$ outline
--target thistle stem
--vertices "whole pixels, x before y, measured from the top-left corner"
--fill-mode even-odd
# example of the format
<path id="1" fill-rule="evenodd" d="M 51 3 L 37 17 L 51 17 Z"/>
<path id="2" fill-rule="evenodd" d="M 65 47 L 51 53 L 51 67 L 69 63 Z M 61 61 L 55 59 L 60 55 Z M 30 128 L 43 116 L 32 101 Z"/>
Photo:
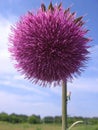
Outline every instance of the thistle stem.
<path id="1" fill-rule="evenodd" d="M 62 130 L 67 130 L 67 82 L 63 81 L 62 82 Z"/>

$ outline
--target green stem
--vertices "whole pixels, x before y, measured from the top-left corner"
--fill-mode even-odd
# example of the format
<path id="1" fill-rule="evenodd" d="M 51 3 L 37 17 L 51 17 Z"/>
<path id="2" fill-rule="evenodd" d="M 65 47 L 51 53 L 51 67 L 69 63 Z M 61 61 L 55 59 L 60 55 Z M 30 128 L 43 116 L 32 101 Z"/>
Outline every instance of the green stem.
<path id="1" fill-rule="evenodd" d="M 67 130 L 67 82 L 63 81 L 62 82 L 62 130 Z"/>

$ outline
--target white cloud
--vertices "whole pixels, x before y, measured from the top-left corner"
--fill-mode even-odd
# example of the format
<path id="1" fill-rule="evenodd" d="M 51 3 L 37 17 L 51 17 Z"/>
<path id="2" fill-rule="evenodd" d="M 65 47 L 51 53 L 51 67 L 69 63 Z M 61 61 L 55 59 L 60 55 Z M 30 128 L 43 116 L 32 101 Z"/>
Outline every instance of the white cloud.
<path id="1" fill-rule="evenodd" d="M 0 98 L 1 96 L 0 104 L 1 108 L 0 106 L 0 111 L 4 111 L 5 112 L 10 113 L 14 112 L 20 114 L 25 114 L 32 115 L 30 114 L 35 114 L 39 115 L 38 114 L 42 116 L 46 116 L 48 112 L 49 115 L 56 115 L 60 114 L 60 108 L 59 108 L 54 104 L 51 102 L 41 101 L 41 96 L 35 95 L 30 96 L 26 95 L 24 96 L 20 95 L 10 94 L 4 91 L 0 91 Z M 40 100 L 35 100 L 38 99 Z"/>
<path id="2" fill-rule="evenodd" d="M 45 91 L 45 88 L 43 88 L 44 90 L 43 92 L 42 89 L 39 89 L 41 88 L 36 85 L 28 83 L 28 84 L 25 82 L 21 80 L 21 83 L 17 82 L 19 81 L 14 81 L 13 79 L 7 80 L 3 79 L 5 80 L 0 80 L 0 85 L 2 85 L 2 86 L 7 88 L 7 86 L 11 88 L 9 89 L 13 88 L 17 89 L 21 89 L 21 94 L 23 90 L 24 91 L 25 91 L 34 93 L 38 95 L 46 96 L 46 97 L 50 95 L 49 93 Z"/>
<path id="3" fill-rule="evenodd" d="M 55 86 L 57 87 L 52 87 L 50 88 L 52 93 L 56 93 L 54 94 L 61 96 L 62 86 Z"/>
<path id="4" fill-rule="evenodd" d="M 95 45 L 93 48 L 92 46 L 91 53 L 94 59 L 96 57 L 97 59 L 98 55 L 98 45 Z"/>
<path id="5" fill-rule="evenodd" d="M 8 38 L 10 31 L 10 27 L 12 23 L 12 22 L 6 19 L 4 19 L 1 15 L 0 17 L 0 74 L 3 73 L 7 73 L 7 72 L 11 73 L 15 71 L 10 59 L 10 55 L 8 51 Z"/>
<path id="6" fill-rule="evenodd" d="M 98 94 L 98 78 L 88 78 L 84 77 L 86 78 L 80 77 L 82 78 L 75 79 L 72 83 L 68 83 L 68 89 L 73 91 L 77 90 L 76 91 L 80 90 L 79 91 L 95 92 L 97 92 Z"/>
<path id="7" fill-rule="evenodd" d="M 11 22 L 5 19 L 1 16 L 0 17 L 0 36 L 1 34 L 0 41 L 0 49 L 2 46 L 3 50 L 6 46 L 7 48 L 8 39 L 8 35 L 10 32 L 10 28 Z"/>
<path id="8" fill-rule="evenodd" d="M 98 45 L 93 46 L 90 50 L 91 54 L 90 57 L 88 70 L 89 70 L 90 72 L 91 70 L 93 75 L 93 71 L 94 72 L 97 72 L 98 74 L 98 66 L 97 68 L 98 64 Z"/>
<path id="9" fill-rule="evenodd" d="M 10 57 L 8 52 L 7 49 L 8 48 L 2 49 L 0 47 L 0 74 L 3 73 L 11 73 L 15 72 L 15 70 L 11 62 L 10 63 L 10 58 L 8 57 Z"/>

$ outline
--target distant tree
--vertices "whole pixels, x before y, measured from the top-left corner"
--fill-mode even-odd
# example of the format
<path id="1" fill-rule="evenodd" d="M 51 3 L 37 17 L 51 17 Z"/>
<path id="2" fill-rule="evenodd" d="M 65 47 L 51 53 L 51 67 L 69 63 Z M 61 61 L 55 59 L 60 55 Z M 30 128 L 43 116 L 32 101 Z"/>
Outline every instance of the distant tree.
<path id="1" fill-rule="evenodd" d="M 9 119 L 9 117 L 7 113 L 3 112 L 1 113 L 0 114 L 0 121 L 8 121 Z"/>
<path id="2" fill-rule="evenodd" d="M 41 123 L 41 120 L 40 116 L 32 115 L 28 117 L 28 122 L 31 124 L 36 124 Z"/>
<path id="3" fill-rule="evenodd" d="M 17 116 L 20 120 L 21 123 L 27 122 L 28 121 L 28 117 L 29 116 L 25 115 L 19 114 L 21 115 L 17 115 Z"/>
<path id="4" fill-rule="evenodd" d="M 43 121 L 45 122 L 43 123 L 54 123 L 54 118 L 51 116 L 46 116 L 48 117 L 44 117 Z"/>
<path id="5" fill-rule="evenodd" d="M 9 115 L 9 122 L 12 123 L 21 123 L 21 119 L 17 116 L 19 115 L 12 113 L 14 114 Z"/>
<path id="6" fill-rule="evenodd" d="M 72 117 L 68 117 L 67 121 L 68 119 L 68 123 L 69 125 L 74 123 L 76 120 Z"/>
<path id="7" fill-rule="evenodd" d="M 93 125 L 98 124 L 98 118 L 96 117 L 92 117 L 94 118 L 89 118 L 88 122 Z"/>
<path id="8" fill-rule="evenodd" d="M 57 123 L 62 123 L 62 117 L 60 116 L 55 116 L 54 118 L 54 122 Z"/>

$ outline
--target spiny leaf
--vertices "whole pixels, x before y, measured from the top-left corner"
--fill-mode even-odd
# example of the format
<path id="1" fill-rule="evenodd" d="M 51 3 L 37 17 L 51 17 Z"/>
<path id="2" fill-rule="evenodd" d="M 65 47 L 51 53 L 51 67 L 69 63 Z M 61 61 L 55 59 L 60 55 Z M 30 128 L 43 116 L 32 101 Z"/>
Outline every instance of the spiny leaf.
<path id="1" fill-rule="evenodd" d="M 58 6 L 58 9 L 60 9 L 62 5 L 62 4 L 61 2 Z"/>
<path id="2" fill-rule="evenodd" d="M 73 21 L 76 23 L 80 22 L 82 20 L 83 16 L 77 18 Z"/>
<path id="3" fill-rule="evenodd" d="M 41 6 L 42 11 L 46 11 L 46 7 L 45 4 L 42 3 Z"/>
<path id="4" fill-rule="evenodd" d="M 33 15 L 29 10 L 28 13 L 28 14 Z"/>
<path id="5" fill-rule="evenodd" d="M 73 11 L 72 16 L 76 14 L 76 12 L 74 12 Z"/>
<path id="6" fill-rule="evenodd" d="M 48 5 L 48 10 L 50 10 L 54 11 L 54 8 L 51 1 L 49 7 Z"/>
<path id="7" fill-rule="evenodd" d="M 69 8 L 65 10 L 64 13 L 65 14 L 70 11 L 70 8 Z"/>
<path id="8" fill-rule="evenodd" d="M 83 26 L 85 22 L 81 21 L 77 24 L 80 26 Z"/>
<path id="9" fill-rule="evenodd" d="M 68 18 L 68 20 L 71 18 L 73 18 L 71 17 L 75 15 L 75 13 L 74 11 L 71 15 L 71 12 Z"/>

